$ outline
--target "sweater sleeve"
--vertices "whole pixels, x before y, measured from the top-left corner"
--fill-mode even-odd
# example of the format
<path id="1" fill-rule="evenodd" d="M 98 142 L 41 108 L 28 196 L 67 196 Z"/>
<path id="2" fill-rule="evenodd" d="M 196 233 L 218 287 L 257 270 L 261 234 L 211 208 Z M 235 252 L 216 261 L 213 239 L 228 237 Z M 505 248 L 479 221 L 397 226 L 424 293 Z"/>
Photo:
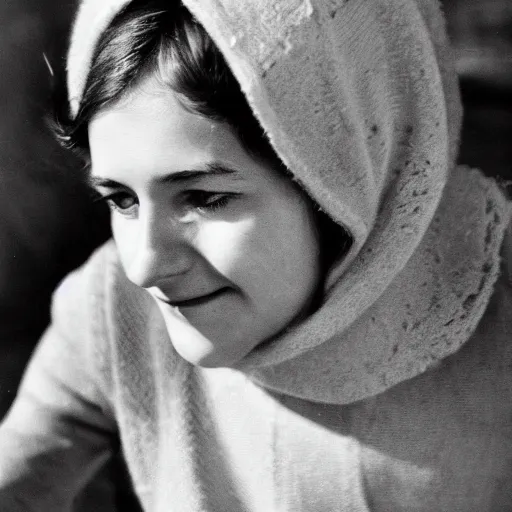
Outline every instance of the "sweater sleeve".
<path id="1" fill-rule="evenodd" d="M 109 411 L 101 365 L 103 358 L 101 345 L 107 345 L 96 325 L 101 321 L 92 305 L 101 301 L 101 293 L 94 289 L 95 283 L 101 281 L 98 270 L 102 263 L 96 255 L 85 267 L 66 278 L 54 295 L 52 310 L 52 323 L 43 336 L 27 368 L 17 396 L 4 422 L 0 427 L 0 511 L 5 512 L 62 512 L 74 510 L 74 501 L 84 487 L 106 462 L 113 452 L 115 441 L 115 423 Z M 99 505 L 95 510 L 103 510 Z"/>

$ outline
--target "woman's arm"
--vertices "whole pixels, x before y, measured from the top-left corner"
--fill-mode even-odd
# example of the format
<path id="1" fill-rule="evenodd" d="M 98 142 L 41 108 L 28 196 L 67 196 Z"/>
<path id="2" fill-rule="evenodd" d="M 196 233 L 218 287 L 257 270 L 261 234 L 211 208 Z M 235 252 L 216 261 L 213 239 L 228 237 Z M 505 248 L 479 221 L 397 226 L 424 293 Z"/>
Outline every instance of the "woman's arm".
<path id="1" fill-rule="evenodd" d="M 17 397 L 0 430 L 0 511 L 5 512 L 59 512 L 74 510 L 73 502 L 82 489 L 105 463 L 115 448 L 115 422 L 109 411 L 101 376 L 97 346 L 106 340 L 93 339 L 93 333 L 98 334 L 98 330 L 91 329 L 91 323 L 98 321 L 88 304 L 95 295 L 90 293 L 88 273 L 81 271 L 66 279 L 55 295 L 53 307 L 53 321 L 43 337 L 26 371 Z M 99 502 L 94 511 L 106 510 Z"/>

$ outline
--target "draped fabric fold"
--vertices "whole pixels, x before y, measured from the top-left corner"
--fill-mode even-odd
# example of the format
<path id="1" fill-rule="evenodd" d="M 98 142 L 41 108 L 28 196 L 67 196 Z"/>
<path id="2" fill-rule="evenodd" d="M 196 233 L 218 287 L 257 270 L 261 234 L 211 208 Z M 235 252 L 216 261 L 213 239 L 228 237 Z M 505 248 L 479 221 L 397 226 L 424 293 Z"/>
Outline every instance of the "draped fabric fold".
<path id="1" fill-rule="evenodd" d="M 349 253 L 332 267 L 326 281 L 322 306 L 303 323 L 251 352 L 237 367 L 262 385 L 289 394 L 317 401 L 345 403 L 371 396 L 418 374 L 457 349 L 470 337 L 485 309 L 498 274 L 501 244 L 510 216 L 510 205 L 496 185 L 473 170 L 456 167 L 461 111 L 458 88 L 439 3 L 434 0 L 256 0 L 241 3 L 237 0 L 184 0 L 185 4 L 214 39 L 227 61 L 271 143 L 298 182 L 331 218 L 348 230 L 355 240 Z M 128 1 L 84 0 L 77 17 L 67 64 L 71 112 L 78 110 L 94 48 L 102 31 Z M 177 331 L 170 336 L 186 335 Z"/>

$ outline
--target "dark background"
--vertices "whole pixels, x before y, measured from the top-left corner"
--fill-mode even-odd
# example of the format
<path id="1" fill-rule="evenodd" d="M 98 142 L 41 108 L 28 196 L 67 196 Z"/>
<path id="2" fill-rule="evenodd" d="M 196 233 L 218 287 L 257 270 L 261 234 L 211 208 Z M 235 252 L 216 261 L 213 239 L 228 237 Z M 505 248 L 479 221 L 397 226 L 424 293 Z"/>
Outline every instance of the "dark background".
<path id="1" fill-rule="evenodd" d="M 26 361 L 47 322 L 51 292 L 62 277 L 85 260 L 92 250 L 109 236 L 107 212 L 93 205 L 82 182 L 79 163 L 59 148 L 52 138 L 47 123 L 56 84 L 62 79 L 66 41 L 75 6 L 75 1 L 35 0 L 0 0 L 0 419 L 13 398 Z M 456 50 L 464 103 L 466 108 L 460 162 L 479 167 L 488 174 L 512 180 L 512 0 L 445 0 L 443 4 L 448 18 L 450 35 Z M 52 69 L 54 77 L 45 61 L 45 55 Z"/>

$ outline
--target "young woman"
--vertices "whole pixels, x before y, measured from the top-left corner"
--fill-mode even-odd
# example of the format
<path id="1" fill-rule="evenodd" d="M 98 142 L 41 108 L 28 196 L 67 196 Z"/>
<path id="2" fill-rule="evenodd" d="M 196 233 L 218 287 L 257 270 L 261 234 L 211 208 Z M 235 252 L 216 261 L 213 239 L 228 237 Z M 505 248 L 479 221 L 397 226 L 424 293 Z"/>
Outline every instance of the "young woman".
<path id="1" fill-rule="evenodd" d="M 512 293 L 508 276 L 510 205 L 496 185 L 476 171 L 455 167 L 461 109 L 439 6 L 434 0 L 312 0 L 250 1 L 83 0 L 75 25 L 68 62 L 69 118 L 61 123 L 61 140 L 88 158 L 90 183 L 112 209 L 113 242 L 100 249 L 84 267 L 66 279 L 54 297 L 53 321 L 34 355 L 13 408 L 0 430 L 0 510 L 70 510 L 76 495 L 120 445 L 140 504 L 146 511 L 503 511 L 512 509 L 511 363 Z"/>

